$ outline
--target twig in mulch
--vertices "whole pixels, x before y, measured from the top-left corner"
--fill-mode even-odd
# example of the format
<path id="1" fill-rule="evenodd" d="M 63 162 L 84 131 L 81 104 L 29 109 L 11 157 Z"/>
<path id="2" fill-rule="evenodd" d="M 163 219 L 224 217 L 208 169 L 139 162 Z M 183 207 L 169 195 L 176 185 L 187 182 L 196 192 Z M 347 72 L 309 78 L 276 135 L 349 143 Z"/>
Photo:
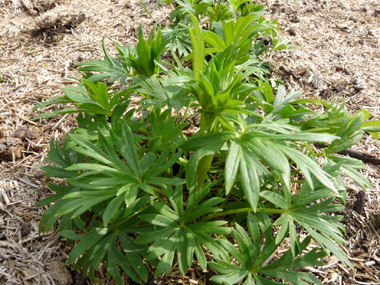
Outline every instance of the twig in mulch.
<path id="1" fill-rule="evenodd" d="M 364 207 L 365 197 L 365 193 L 362 189 L 361 191 L 359 191 L 357 195 L 357 199 L 355 207 L 355 211 L 360 215 L 363 213 Z"/>
<path id="2" fill-rule="evenodd" d="M 366 163 L 370 163 L 376 165 L 380 165 L 380 159 L 377 158 L 373 156 L 366 154 L 367 153 L 356 152 L 349 149 L 347 149 L 340 152 L 338 153 L 340 154 L 347 155 L 353 158 L 359 159 L 360 160 Z"/>
<path id="3" fill-rule="evenodd" d="M 349 149 L 345 149 L 345 150 L 338 152 L 338 154 L 347 155 L 350 157 L 358 159 L 366 163 L 369 163 L 375 165 L 380 165 L 380 159 L 377 158 L 373 156 L 369 155 L 365 153 L 357 152 Z M 319 143 L 315 143 L 314 145 L 319 148 L 325 148 L 329 146 L 324 144 Z"/>

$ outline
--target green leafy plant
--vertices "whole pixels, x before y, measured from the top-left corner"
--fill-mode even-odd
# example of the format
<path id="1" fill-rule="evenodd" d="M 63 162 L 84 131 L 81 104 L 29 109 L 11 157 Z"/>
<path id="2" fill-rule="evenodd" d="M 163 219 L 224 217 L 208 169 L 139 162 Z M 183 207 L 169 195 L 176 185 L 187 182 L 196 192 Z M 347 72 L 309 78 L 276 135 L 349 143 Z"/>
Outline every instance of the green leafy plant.
<path id="1" fill-rule="evenodd" d="M 76 113 L 78 125 L 61 141 L 50 143 L 49 164 L 43 167 L 48 177 L 57 177 L 66 180 L 64 185 L 48 184 L 55 194 L 40 200 L 39 205 L 51 205 L 42 216 L 40 230 L 46 232 L 59 225 L 59 233 L 74 246 L 67 261 L 96 281 L 95 270 L 103 263 L 109 275 L 121 284 L 123 280 L 120 271 L 136 282 L 146 281 L 152 268 L 156 277 L 170 273 L 175 262 L 183 275 L 196 261 L 203 270 L 210 266 L 217 274 L 211 280 L 223 284 L 281 284 L 286 281 L 295 284 L 322 284 L 318 278 L 301 270 L 306 266 L 320 266 L 331 252 L 347 265 L 351 264 L 340 247 L 344 242 L 344 228 L 337 213 L 343 209 L 347 194 L 341 175 L 349 176 L 365 189 L 372 186 L 358 170 L 365 167 L 360 161 L 334 154 L 359 142 L 365 130 L 377 137 L 379 122 L 364 122 L 369 116 L 365 110 L 351 117 L 343 104 L 314 99 L 303 99 L 301 93 L 293 90 L 287 92 L 282 85 L 272 86 L 259 59 L 251 54 L 252 44 L 266 28 L 254 22 L 258 16 L 249 14 L 262 8 L 244 1 L 229 3 L 244 16 L 213 24 L 214 30 L 202 30 L 199 20 L 203 14 L 193 15 L 191 9 L 181 10 L 193 24 L 187 28 L 191 43 L 191 68 L 183 66 L 184 59 L 173 54 L 171 69 L 160 61 L 160 55 L 169 49 L 168 40 L 162 38 L 160 28 L 154 28 L 147 41 L 143 37 L 142 26 L 139 31 L 139 42 L 136 48 L 116 46 L 120 58 L 111 57 L 103 44 L 105 59 L 101 61 L 88 61 L 80 65 L 83 76 L 77 87 L 64 87 L 64 96 L 43 102 L 38 108 L 54 104 L 71 104 L 71 106 L 39 117 L 46 118 L 64 113 Z M 200 126 L 197 132 L 185 132 L 190 111 L 200 117 Z M 141 97 L 134 108 L 130 107 L 132 93 Z M 283 254 L 277 250 L 286 241 L 291 246 Z M 311 250 L 307 248 L 312 238 L 320 246 Z M 313 147 L 314 143 L 326 144 L 320 152 Z M 224 2 L 204 2 L 214 6 Z M 268 30 L 276 39 L 275 29 Z M 201 5 L 199 1 L 190 4 Z"/>
<path id="2" fill-rule="evenodd" d="M 170 20 L 174 22 L 169 29 L 164 29 L 164 38 L 168 40 L 168 47 L 170 51 L 188 59 L 192 57 L 191 53 L 192 51 L 187 25 L 195 21 L 190 18 L 195 17 L 196 21 L 204 24 L 207 28 L 202 31 L 207 47 L 207 54 L 224 51 L 228 46 L 233 45 L 240 50 L 240 62 L 245 62 L 250 56 L 257 57 L 266 52 L 287 48 L 295 48 L 294 46 L 290 46 L 286 40 L 282 41 L 278 35 L 278 23 L 275 21 L 267 21 L 263 16 L 265 12 L 263 4 L 255 4 L 250 1 L 245 0 L 241 1 L 227 0 L 214 1 L 208 0 L 179 0 L 175 1 L 177 7 L 174 9 L 172 5 L 172 1 L 164 1 L 165 4 L 170 4 L 173 10 L 170 16 Z M 273 46 L 265 45 L 263 37 L 269 37 Z M 254 45 L 251 39 L 256 39 Z"/>
<path id="3" fill-rule="evenodd" d="M 209 263 L 211 267 L 222 274 L 211 277 L 211 280 L 221 284 L 236 284 L 244 279 L 246 284 L 284 284 L 281 282 L 277 282 L 262 276 L 267 276 L 281 280 L 285 280 L 295 284 L 304 284 L 307 282 L 314 284 L 320 284 L 320 280 L 314 276 L 307 273 L 289 269 L 301 268 L 305 266 L 315 266 L 325 264 L 318 259 L 325 257 L 326 253 L 315 248 L 305 254 L 301 253 L 306 249 L 311 240 L 310 235 L 301 242 L 298 238 L 296 248 L 293 252 L 289 249 L 278 259 L 268 265 L 268 261 L 274 253 L 279 235 L 273 237 L 271 220 L 268 216 L 262 213 L 255 216 L 249 213 L 247 220 L 248 234 L 241 225 L 236 225 L 237 230 L 233 229 L 233 236 L 237 243 L 240 251 L 232 244 L 228 241 L 220 239 L 219 242 L 231 255 L 240 265 L 232 264 L 230 258 L 226 260 L 216 258 L 216 262 Z M 261 247 L 261 236 L 260 231 L 265 238 L 265 243 Z"/>

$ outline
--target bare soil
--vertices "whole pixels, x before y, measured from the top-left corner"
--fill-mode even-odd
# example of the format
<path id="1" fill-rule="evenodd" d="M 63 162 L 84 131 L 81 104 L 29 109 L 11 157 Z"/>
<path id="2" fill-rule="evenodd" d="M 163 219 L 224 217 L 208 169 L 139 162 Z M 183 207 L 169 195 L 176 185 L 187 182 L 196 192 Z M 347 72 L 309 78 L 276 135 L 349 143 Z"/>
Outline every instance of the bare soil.
<path id="1" fill-rule="evenodd" d="M 149 28 L 154 22 L 137 1 L 121 0 L 1 0 L 0 5 L 0 248 L 0 284 L 91 284 L 65 265 L 70 249 L 66 242 L 53 232 L 41 236 L 38 232 L 39 220 L 46 208 L 37 206 L 37 201 L 51 193 L 46 184 L 52 179 L 45 178 L 40 168 L 44 163 L 51 139 L 61 139 L 75 124 L 74 118 L 69 115 L 43 120 L 31 121 L 40 113 L 32 110 L 40 103 L 52 97 L 62 95 L 61 88 L 76 83 L 65 76 L 79 76 L 76 64 L 88 60 L 102 58 L 101 39 L 106 36 L 107 47 L 113 52 L 112 40 L 124 45 L 134 45 L 137 41 L 137 31 L 140 23 Z M 380 120 L 380 0 L 266 0 L 267 17 L 280 23 L 283 38 L 287 38 L 299 49 L 274 52 L 264 58 L 273 63 L 273 76 L 282 81 L 287 87 L 303 90 L 306 97 L 319 98 L 341 102 L 345 99 L 348 108 L 353 114 L 364 107 L 371 113 L 371 119 Z M 368 189 L 363 195 L 359 186 L 347 180 L 349 196 L 343 220 L 347 230 L 345 251 L 356 269 L 351 270 L 333 258 L 322 268 L 306 268 L 321 278 L 324 284 L 380 284 L 380 175 L 379 166 L 368 164 L 363 172 L 372 181 L 373 189 Z M 207 284 L 207 272 L 201 272 L 195 268 L 182 277 L 175 269 L 169 277 L 158 280 L 159 284 Z M 380 142 L 366 135 L 355 150 L 380 158 Z M 160 6 L 155 2 L 145 2 L 155 19 L 165 25 L 170 11 L 167 7 Z M 114 284 L 106 278 L 105 270 L 101 268 L 98 273 L 100 284 Z"/>

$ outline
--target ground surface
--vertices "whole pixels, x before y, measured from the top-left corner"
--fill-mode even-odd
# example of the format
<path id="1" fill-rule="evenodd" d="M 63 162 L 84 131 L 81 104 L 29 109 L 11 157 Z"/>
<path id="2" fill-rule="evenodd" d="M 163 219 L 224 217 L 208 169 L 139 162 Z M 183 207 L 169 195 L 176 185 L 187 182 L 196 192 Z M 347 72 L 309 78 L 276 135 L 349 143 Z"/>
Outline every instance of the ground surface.
<path id="1" fill-rule="evenodd" d="M 47 180 L 40 169 L 46 156 L 50 138 L 61 139 L 74 125 L 73 117 L 67 116 L 38 121 L 31 121 L 39 113 L 31 111 L 35 106 L 51 97 L 61 95 L 61 88 L 76 83 L 65 76 L 78 74 L 75 64 L 86 60 L 102 58 L 101 39 L 106 35 L 109 48 L 114 40 L 122 45 L 135 44 L 138 25 L 152 26 L 153 21 L 137 2 L 124 0 L 0 0 L 0 7 L 0 178 L 0 284 L 87 284 L 79 275 L 69 272 L 64 263 L 69 252 L 67 245 L 56 233 L 39 236 L 38 227 L 40 217 L 44 210 L 35 203 L 50 193 L 47 187 Z M 290 39 L 291 43 L 300 47 L 299 49 L 278 52 L 266 57 L 274 64 L 273 75 L 282 80 L 287 87 L 301 89 L 306 96 L 342 101 L 345 96 L 349 110 L 354 113 L 363 107 L 370 111 L 372 119 L 380 119 L 380 0 L 266 0 L 267 17 L 280 23 L 283 37 Z M 321 278 L 325 284 L 380 284 L 380 185 L 380 167 L 368 164 L 364 172 L 375 187 L 364 194 L 364 210 L 360 215 L 355 211 L 359 187 L 347 181 L 349 197 L 343 220 L 347 229 L 347 243 L 344 248 L 356 270 L 350 270 L 333 258 L 326 267 L 309 269 Z M 175 272 L 162 283 L 206 284 L 204 274 L 195 270 L 182 277 Z M 376 157 L 380 157 L 380 143 L 368 136 L 355 149 Z M 147 6 L 157 21 L 164 23 L 170 10 L 147 1 Z M 103 273 L 100 269 L 101 284 L 109 284 Z"/>

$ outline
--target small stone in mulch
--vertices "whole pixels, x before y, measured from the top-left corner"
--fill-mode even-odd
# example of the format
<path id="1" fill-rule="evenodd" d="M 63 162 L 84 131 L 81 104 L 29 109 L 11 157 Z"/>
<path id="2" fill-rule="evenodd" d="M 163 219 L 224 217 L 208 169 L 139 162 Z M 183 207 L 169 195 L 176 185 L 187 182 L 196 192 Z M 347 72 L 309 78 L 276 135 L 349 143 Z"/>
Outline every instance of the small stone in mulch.
<path id="1" fill-rule="evenodd" d="M 0 139 L 0 160 L 11 161 L 14 159 L 16 160 L 21 158 L 22 156 L 22 150 L 24 149 L 24 145 L 22 141 L 18 138 L 10 137 L 6 137 L 8 138 L 4 138 Z"/>
<path id="2" fill-rule="evenodd" d="M 1 138 L 1 131 L 0 134 L 0 160 L 7 161 L 11 161 L 21 159 L 25 150 L 41 151 L 42 148 L 39 143 L 43 135 L 42 131 L 36 128 L 20 127 L 10 136 L 5 137 Z"/>
<path id="3" fill-rule="evenodd" d="M 32 228 L 31 224 L 29 223 L 23 223 L 21 226 L 21 236 L 24 237 L 29 236 L 27 235 L 31 232 Z"/>
<path id="4" fill-rule="evenodd" d="M 288 31 L 289 35 L 294 36 L 296 35 L 296 31 L 293 29 L 292 28 L 288 29 Z"/>
<path id="5" fill-rule="evenodd" d="M 364 207 L 365 197 L 365 193 L 362 189 L 361 192 L 360 190 L 357 196 L 357 199 L 355 207 L 355 211 L 360 215 L 363 213 Z"/>
<path id="6" fill-rule="evenodd" d="M 35 140 L 36 138 L 41 136 L 41 132 L 37 131 L 39 130 L 29 129 L 25 127 L 20 127 L 22 128 L 18 128 L 13 134 L 13 138 L 18 138 L 23 141 L 30 140 Z"/>
<path id="7" fill-rule="evenodd" d="M 63 285 L 69 285 L 74 284 L 73 281 L 72 277 L 70 273 L 65 264 L 65 263 L 58 261 L 52 261 L 50 265 L 50 273 L 52 277 L 56 280 L 58 284 Z"/>

